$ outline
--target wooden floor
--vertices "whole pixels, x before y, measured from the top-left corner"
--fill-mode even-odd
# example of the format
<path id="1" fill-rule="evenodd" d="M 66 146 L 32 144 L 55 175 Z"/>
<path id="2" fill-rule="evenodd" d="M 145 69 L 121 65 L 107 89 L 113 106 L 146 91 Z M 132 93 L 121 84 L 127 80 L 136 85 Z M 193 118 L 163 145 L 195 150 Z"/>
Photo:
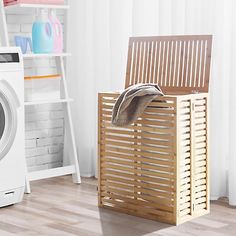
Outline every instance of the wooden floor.
<path id="1" fill-rule="evenodd" d="M 236 209 L 229 208 L 222 200 L 211 204 L 211 214 L 176 227 L 170 225 L 147 220 L 114 212 L 97 208 L 96 180 L 92 179 L 84 179 L 80 186 L 72 184 L 69 176 L 52 179 L 34 182 L 32 188 L 32 194 L 26 195 L 22 203 L 12 206 L 0 209 L 0 236 L 21 235 L 26 236 L 30 235 L 67 236 L 71 235 L 92 236 L 96 235 L 115 236 L 140 236 L 144 235 L 153 236 L 189 236 L 193 235 L 200 236 L 211 236 L 236 235 Z"/>

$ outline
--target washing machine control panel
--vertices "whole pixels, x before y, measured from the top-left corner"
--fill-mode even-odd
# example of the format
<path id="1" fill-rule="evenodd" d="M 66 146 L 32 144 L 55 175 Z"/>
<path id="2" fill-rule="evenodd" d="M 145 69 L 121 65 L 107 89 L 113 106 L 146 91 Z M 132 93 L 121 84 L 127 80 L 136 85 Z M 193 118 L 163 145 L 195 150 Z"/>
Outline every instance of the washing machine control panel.
<path id="1" fill-rule="evenodd" d="M 18 63 L 20 62 L 19 58 L 19 54 L 17 53 L 0 53 L 0 63 Z"/>
<path id="2" fill-rule="evenodd" d="M 22 54 L 21 53 L 20 48 L 12 47 L 0 47 L 0 80 L 1 78 L 1 72 L 10 72 L 19 71 L 23 72 L 24 71 Z"/>

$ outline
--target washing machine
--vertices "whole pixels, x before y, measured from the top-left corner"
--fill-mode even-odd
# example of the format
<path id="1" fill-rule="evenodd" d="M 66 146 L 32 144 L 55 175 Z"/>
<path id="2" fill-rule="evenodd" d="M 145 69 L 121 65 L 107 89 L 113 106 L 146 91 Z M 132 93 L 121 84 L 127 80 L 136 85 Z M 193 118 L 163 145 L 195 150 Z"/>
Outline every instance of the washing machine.
<path id="1" fill-rule="evenodd" d="M 0 48 L 0 207 L 11 205 L 20 202 L 23 197 L 25 186 L 26 167 L 25 156 L 25 151 L 24 111 L 24 72 L 22 56 L 19 48 Z"/>

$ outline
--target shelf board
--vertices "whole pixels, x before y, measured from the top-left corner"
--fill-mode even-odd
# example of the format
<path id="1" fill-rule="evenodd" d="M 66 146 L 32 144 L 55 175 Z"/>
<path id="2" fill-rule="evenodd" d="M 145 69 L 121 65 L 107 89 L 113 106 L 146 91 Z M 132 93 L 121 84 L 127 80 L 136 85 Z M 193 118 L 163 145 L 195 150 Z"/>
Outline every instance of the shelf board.
<path id="1" fill-rule="evenodd" d="M 56 168 L 44 170 L 38 171 L 36 171 L 28 173 L 28 177 L 29 181 L 33 181 L 38 180 L 49 178 L 61 176 L 72 174 L 76 173 L 75 165 L 71 165 L 67 166 L 59 167 Z"/>
<path id="2" fill-rule="evenodd" d="M 57 57 L 64 57 L 71 56 L 71 53 L 58 53 L 42 54 L 36 54 L 32 53 L 30 54 L 23 54 L 23 58 L 27 59 L 34 58 L 42 58 Z"/>
<path id="3" fill-rule="evenodd" d="M 26 105 L 24 106 L 30 106 L 44 104 L 48 104 L 63 103 L 71 102 L 74 100 L 72 99 L 68 98 L 70 99 L 57 99 L 47 100 L 35 101 L 31 102 L 27 102 L 23 103 Z"/>
<path id="4" fill-rule="evenodd" d="M 29 4 L 23 3 L 19 3 L 17 4 L 5 6 L 5 10 L 14 11 L 28 9 L 40 9 L 38 8 L 50 9 L 67 10 L 69 9 L 69 5 L 65 5 L 43 4 Z"/>

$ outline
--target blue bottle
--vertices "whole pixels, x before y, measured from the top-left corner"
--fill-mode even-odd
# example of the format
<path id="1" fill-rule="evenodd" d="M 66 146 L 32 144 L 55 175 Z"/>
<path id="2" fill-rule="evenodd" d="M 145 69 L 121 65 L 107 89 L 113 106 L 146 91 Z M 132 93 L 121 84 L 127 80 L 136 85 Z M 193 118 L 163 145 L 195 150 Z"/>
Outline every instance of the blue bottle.
<path id="1" fill-rule="evenodd" d="M 42 53 L 52 53 L 53 51 L 53 35 L 52 26 L 48 17 L 48 13 L 45 9 L 41 9 L 40 13 L 37 18 L 32 27 L 32 35 L 33 53 L 39 54 Z"/>

